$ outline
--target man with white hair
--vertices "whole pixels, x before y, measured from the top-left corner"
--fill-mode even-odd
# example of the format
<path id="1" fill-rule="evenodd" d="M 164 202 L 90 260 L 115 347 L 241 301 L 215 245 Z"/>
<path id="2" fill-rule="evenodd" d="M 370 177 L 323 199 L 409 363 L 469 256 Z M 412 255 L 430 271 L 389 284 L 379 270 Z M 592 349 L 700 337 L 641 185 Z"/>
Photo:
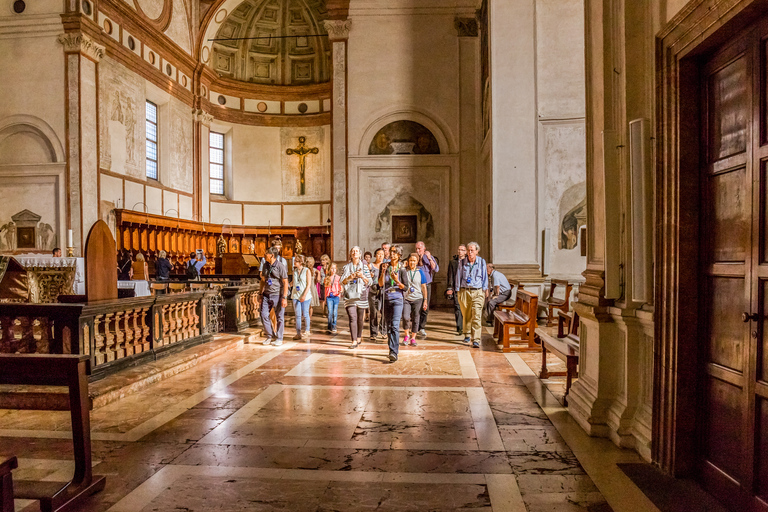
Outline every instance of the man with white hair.
<path id="1" fill-rule="evenodd" d="M 474 348 L 479 348 L 482 335 L 482 328 L 481 323 L 486 290 L 488 290 L 488 274 L 485 260 L 478 256 L 480 246 L 475 242 L 470 242 L 467 246 L 467 254 L 465 258 L 459 261 L 454 282 L 454 291 L 457 295 L 463 318 L 463 324 L 464 342 L 468 344 L 471 342 Z"/>

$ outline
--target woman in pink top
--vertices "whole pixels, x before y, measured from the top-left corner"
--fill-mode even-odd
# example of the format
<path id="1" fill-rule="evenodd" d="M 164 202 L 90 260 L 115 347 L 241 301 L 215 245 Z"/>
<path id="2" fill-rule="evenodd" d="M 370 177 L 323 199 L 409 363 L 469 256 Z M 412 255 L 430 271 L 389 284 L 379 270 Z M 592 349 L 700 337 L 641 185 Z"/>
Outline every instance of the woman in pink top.
<path id="1" fill-rule="evenodd" d="M 341 283 L 340 277 L 337 272 L 337 267 L 335 263 L 331 263 L 328 270 L 328 274 L 324 281 L 325 296 L 328 316 L 328 331 L 332 334 L 336 334 L 337 330 L 336 326 L 337 322 L 339 298 L 341 294 Z"/>

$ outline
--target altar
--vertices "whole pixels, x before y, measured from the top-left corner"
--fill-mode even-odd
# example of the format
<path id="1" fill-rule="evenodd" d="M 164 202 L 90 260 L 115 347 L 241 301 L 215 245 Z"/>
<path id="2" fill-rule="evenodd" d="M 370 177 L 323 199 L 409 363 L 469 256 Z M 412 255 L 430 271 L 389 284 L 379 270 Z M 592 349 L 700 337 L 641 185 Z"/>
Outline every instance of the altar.
<path id="1" fill-rule="evenodd" d="M 38 254 L 21 254 L 13 257 L 27 270 L 29 293 L 29 302 L 34 303 L 54 303 L 59 295 L 85 295 L 85 278 L 84 259 L 72 257 L 56 257 Z"/>

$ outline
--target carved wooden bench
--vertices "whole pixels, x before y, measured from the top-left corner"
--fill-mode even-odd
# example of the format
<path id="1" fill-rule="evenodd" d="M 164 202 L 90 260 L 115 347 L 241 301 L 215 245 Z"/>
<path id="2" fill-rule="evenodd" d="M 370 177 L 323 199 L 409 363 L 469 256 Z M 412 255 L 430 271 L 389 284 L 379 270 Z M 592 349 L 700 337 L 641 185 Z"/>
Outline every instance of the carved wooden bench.
<path id="1" fill-rule="evenodd" d="M 11 471 L 17 468 L 17 461 L 16 457 L 11 457 L 0 464 L 0 512 L 14 512 L 13 484 Z"/>
<path id="2" fill-rule="evenodd" d="M 502 346 L 502 352 L 523 351 L 539 351 L 538 345 L 535 340 L 535 332 L 537 324 L 538 296 L 530 292 L 518 288 L 514 309 L 497 309 L 494 313 L 494 336 Z M 511 341 L 519 341 L 527 344 L 513 347 Z"/>
<path id="3" fill-rule="evenodd" d="M 563 400 L 563 405 L 567 405 L 567 398 L 574 377 L 578 377 L 579 345 L 578 331 L 579 327 L 579 316 L 575 312 L 571 315 L 559 311 L 557 338 L 553 337 L 542 329 L 537 330 L 536 335 L 541 344 L 542 358 L 542 365 L 540 375 L 540 379 L 546 379 L 552 376 L 566 376 L 566 388 Z M 566 372 L 558 371 L 549 371 L 547 367 L 547 352 L 553 353 L 566 363 Z"/>
<path id="4" fill-rule="evenodd" d="M 67 386 L 69 390 L 68 404 L 38 405 L 34 408 L 47 409 L 70 410 L 71 416 L 75 463 L 74 477 L 69 483 L 18 480 L 13 483 L 13 496 L 17 499 L 39 500 L 41 512 L 54 512 L 67 509 L 77 511 L 77 505 L 82 499 L 103 489 L 107 479 L 103 476 L 93 476 L 92 471 L 90 420 L 90 404 L 86 372 L 89 359 L 88 355 L 8 354 L 0 354 L 0 384 Z"/>
<path id="5" fill-rule="evenodd" d="M 566 280 L 552 279 L 550 285 L 549 295 L 545 303 L 548 310 L 547 326 L 555 326 L 554 311 L 556 309 L 565 313 L 569 313 L 569 301 L 573 285 Z M 554 295 L 559 286 L 565 289 L 564 299 L 556 298 Z"/>

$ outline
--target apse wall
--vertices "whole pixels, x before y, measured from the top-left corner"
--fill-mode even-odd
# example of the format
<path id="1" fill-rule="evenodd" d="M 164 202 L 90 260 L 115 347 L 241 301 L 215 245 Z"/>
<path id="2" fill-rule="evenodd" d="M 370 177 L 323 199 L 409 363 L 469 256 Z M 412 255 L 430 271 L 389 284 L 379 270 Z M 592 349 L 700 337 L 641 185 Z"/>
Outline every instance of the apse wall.
<path id="1" fill-rule="evenodd" d="M 368 0 L 350 3 L 351 28 L 348 45 L 348 96 L 349 162 L 348 195 L 350 244 L 371 250 L 386 241 L 401 243 L 406 253 L 414 250 L 416 240 L 423 240 L 445 269 L 461 236 L 459 210 L 461 177 L 459 132 L 462 117 L 461 60 L 464 55 L 473 67 L 477 62 L 477 52 L 462 53 L 461 42 L 455 25 L 457 16 L 474 16 L 473 2 L 455 2 L 453 7 L 427 13 L 401 3 Z M 370 155 L 369 148 L 380 130 L 405 122 L 418 123 L 436 138 L 440 150 L 425 154 L 416 147 L 396 144 L 410 140 L 409 132 L 394 128 L 375 142 L 381 146 Z M 475 120 L 476 105 L 467 105 L 464 114 Z M 438 296 L 442 296 L 445 271 L 438 275 Z M 398 225 L 413 235 L 399 238 Z M 465 154 L 474 155 L 474 147 Z"/>
<path id="2" fill-rule="evenodd" d="M 296 127 L 273 127 L 241 125 L 215 120 L 211 123 L 211 130 L 225 135 L 227 169 L 225 173 L 229 180 L 230 186 L 226 188 L 224 195 L 206 194 L 209 214 L 203 214 L 210 222 L 223 223 L 227 218 L 232 224 L 286 226 L 324 226 L 329 216 L 330 198 L 330 161 L 331 133 L 330 126 Z M 305 193 L 301 195 L 300 184 L 301 169 L 298 155 L 287 155 L 286 150 L 299 148 L 299 137 L 305 137 L 305 146 L 311 150 L 317 147 L 317 153 L 311 153 L 304 157 L 305 169 Z M 204 182 L 208 176 L 207 155 L 204 155 L 203 170 Z"/>
<path id="3" fill-rule="evenodd" d="M 8 228 L 11 222 L 18 224 L 20 213 L 25 219 L 22 223 L 37 222 L 37 235 L 35 240 L 27 240 L 18 251 L 45 250 L 55 245 L 61 245 L 66 235 L 66 196 L 64 144 L 66 116 L 63 101 L 65 94 L 63 48 L 56 39 L 63 31 L 60 13 L 60 2 L 48 0 L 28 3 L 29 19 L 12 19 L 12 0 L 0 3 L 0 70 L 2 70 L 0 102 L 0 251 L 16 250 L 18 241 Z M 24 210 L 31 212 L 32 216 L 25 215 Z"/>

